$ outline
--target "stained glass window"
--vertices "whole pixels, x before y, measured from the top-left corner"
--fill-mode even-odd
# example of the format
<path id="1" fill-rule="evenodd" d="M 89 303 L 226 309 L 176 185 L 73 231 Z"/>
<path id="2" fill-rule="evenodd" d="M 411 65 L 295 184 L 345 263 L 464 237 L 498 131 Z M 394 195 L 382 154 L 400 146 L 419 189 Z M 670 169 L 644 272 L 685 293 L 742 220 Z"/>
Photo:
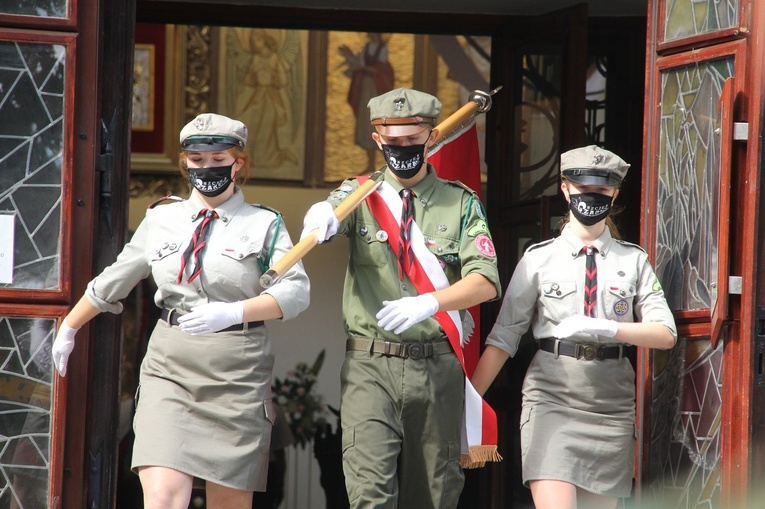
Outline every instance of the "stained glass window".
<path id="1" fill-rule="evenodd" d="M 650 507 L 720 507 L 720 462 L 721 456 L 720 437 L 722 408 L 723 342 L 713 349 L 708 338 L 690 340 L 681 338 L 672 350 L 652 350 L 652 408 L 661 410 L 652 413 L 647 489 L 645 493 Z"/>
<path id="2" fill-rule="evenodd" d="M 59 268 L 63 142 L 64 85 L 65 81 L 65 46 L 1 41 L 0 46 L 0 161 L 0 211 L 13 216 L 14 231 L 13 282 L 0 285 L 7 288 L 56 289 L 59 285 Z"/>
<path id="3" fill-rule="evenodd" d="M 67 0 L 14 0 L 10 1 L 0 1 L 0 14 L 5 14 L 22 15 L 43 17 L 58 18 L 66 17 L 67 7 L 68 3 Z"/>
<path id="4" fill-rule="evenodd" d="M 48 491 L 50 472 L 50 448 L 52 399 L 51 395 L 53 366 L 51 360 L 51 348 L 56 323 L 54 319 L 38 318 L 13 318 L 0 316 L 0 507 L 17 507 L 21 509 L 38 509 L 48 507 Z"/>
<path id="5" fill-rule="evenodd" d="M 708 33 L 734 27 L 738 25 L 739 0 L 667 0 L 665 16 L 665 40 L 669 41 Z"/>
<path id="6" fill-rule="evenodd" d="M 712 306 L 717 273 L 717 208 L 715 203 L 719 188 L 719 145 L 720 135 L 717 105 L 725 79 L 733 75 L 733 58 L 731 57 L 665 70 L 662 74 L 661 109 L 656 224 L 656 270 L 664 286 L 666 298 L 672 310 L 708 309 Z"/>

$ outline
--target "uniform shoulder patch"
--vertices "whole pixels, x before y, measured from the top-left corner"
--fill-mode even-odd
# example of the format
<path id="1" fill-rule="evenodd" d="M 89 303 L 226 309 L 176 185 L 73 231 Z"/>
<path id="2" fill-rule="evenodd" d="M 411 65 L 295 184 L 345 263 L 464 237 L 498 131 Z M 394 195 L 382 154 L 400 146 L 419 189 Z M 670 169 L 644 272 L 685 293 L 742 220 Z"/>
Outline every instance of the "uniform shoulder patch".
<path id="1" fill-rule="evenodd" d="M 528 247 L 525 251 L 525 253 L 527 253 L 534 250 L 548 245 L 552 243 L 555 239 L 556 238 L 552 238 L 532 245 Z"/>
<path id="2" fill-rule="evenodd" d="M 171 201 L 175 203 L 184 201 L 182 200 L 184 199 L 174 195 L 167 195 L 153 202 L 146 208 L 151 209 L 152 209 L 158 205 L 164 203 L 162 202 Z"/>
<path id="3" fill-rule="evenodd" d="M 646 250 L 641 246 L 637 244 L 630 242 L 618 239 L 612 239 L 616 242 L 622 245 L 638 249 L 646 254 Z"/>

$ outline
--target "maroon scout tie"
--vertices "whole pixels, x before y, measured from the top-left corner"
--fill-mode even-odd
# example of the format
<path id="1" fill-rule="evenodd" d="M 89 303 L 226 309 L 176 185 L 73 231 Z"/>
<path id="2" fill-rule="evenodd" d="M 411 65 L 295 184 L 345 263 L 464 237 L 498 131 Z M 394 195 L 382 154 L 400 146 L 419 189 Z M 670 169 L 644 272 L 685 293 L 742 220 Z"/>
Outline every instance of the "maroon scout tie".
<path id="1" fill-rule="evenodd" d="M 404 272 L 410 273 L 413 262 L 413 251 L 411 245 L 411 240 L 410 233 L 414 215 L 413 204 L 413 199 L 414 193 L 409 189 L 402 189 L 401 193 L 402 201 L 402 208 L 399 250 L 399 272 L 400 280 L 404 279 Z"/>
<path id="2" fill-rule="evenodd" d="M 192 274 L 186 282 L 190 283 L 199 276 L 202 270 L 202 265 L 201 250 L 205 247 L 211 228 L 207 227 L 211 221 L 219 217 L 215 210 L 202 209 L 196 217 L 205 216 L 193 233 L 191 241 L 181 257 L 181 263 L 180 270 L 177 277 L 177 283 L 181 283 L 185 268 L 190 258 L 193 257 L 194 265 L 194 269 Z"/>
<path id="3" fill-rule="evenodd" d="M 586 255 L 586 265 L 584 295 L 584 316 L 593 317 L 596 315 L 597 294 L 597 268 L 595 260 L 595 253 L 597 253 L 597 248 L 593 246 L 585 246 L 581 249 Z"/>

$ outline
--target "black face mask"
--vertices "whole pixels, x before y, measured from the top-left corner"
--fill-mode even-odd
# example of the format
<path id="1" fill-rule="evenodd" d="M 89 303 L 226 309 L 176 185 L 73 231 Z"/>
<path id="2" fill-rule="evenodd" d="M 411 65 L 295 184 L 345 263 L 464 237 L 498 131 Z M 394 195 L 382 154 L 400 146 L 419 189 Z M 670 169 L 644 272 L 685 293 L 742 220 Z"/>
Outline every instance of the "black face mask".
<path id="1" fill-rule="evenodd" d="M 582 224 L 587 226 L 591 226 L 606 218 L 610 214 L 612 198 L 614 197 L 599 193 L 584 193 L 580 194 L 570 194 L 570 199 L 569 208 L 577 220 Z"/>
<path id="2" fill-rule="evenodd" d="M 409 179 L 414 177 L 420 170 L 424 162 L 425 145 L 421 144 L 405 146 L 391 145 L 382 144 L 384 158 L 388 166 L 395 175 L 401 179 Z"/>
<path id="3" fill-rule="evenodd" d="M 223 193 L 229 186 L 232 181 L 231 178 L 232 165 L 226 166 L 211 167 L 199 168 L 188 168 L 190 182 L 199 192 L 208 197 L 214 197 Z"/>

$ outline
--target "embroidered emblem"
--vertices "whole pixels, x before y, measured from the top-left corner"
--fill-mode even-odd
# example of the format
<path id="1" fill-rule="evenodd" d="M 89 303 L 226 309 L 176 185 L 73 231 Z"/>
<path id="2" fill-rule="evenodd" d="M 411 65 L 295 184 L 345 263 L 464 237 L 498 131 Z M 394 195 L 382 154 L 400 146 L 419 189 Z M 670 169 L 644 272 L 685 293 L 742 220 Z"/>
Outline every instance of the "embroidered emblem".
<path id="1" fill-rule="evenodd" d="M 496 257 L 496 252 L 492 241 L 487 235 L 483 234 L 479 234 L 475 239 L 474 243 L 479 252 L 480 252 L 484 255 L 492 258 Z"/>
<path id="2" fill-rule="evenodd" d="M 403 98 L 399 98 L 394 101 L 395 103 L 395 107 L 397 111 L 402 111 L 403 109 L 404 100 Z"/>
<path id="3" fill-rule="evenodd" d="M 658 278 L 656 278 L 652 286 L 652 290 L 654 291 L 658 291 L 662 290 L 662 286 L 659 281 Z"/>
<path id="4" fill-rule="evenodd" d="M 430 247 L 435 246 L 436 244 L 435 240 L 434 240 L 430 238 L 426 240 L 426 245 Z"/>
<path id="5" fill-rule="evenodd" d="M 376 239 L 380 242 L 384 242 L 388 240 L 388 235 L 386 231 L 382 230 L 381 230 L 376 233 Z"/>
<path id="6" fill-rule="evenodd" d="M 476 200 L 475 207 L 475 211 L 477 216 L 481 219 L 485 219 L 485 215 L 484 214 L 482 205 L 478 202 Z"/>
<path id="7" fill-rule="evenodd" d="M 613 309 L 614 313 L 619 316 L 623 316 L 627 313 L 629 309 L 629 305 L 626 300 L 620 299 L 614 304 Z"/>
<path id="8" fill-rule="evenodd" d="M 486 221 L 482 220 L 478 220 L 476 224 L 471 227 L 467 230 L 467 236 L 474 237 L 482 233 L 490 236 L 490 234 Z"/>

